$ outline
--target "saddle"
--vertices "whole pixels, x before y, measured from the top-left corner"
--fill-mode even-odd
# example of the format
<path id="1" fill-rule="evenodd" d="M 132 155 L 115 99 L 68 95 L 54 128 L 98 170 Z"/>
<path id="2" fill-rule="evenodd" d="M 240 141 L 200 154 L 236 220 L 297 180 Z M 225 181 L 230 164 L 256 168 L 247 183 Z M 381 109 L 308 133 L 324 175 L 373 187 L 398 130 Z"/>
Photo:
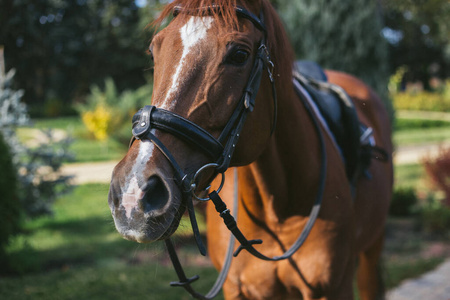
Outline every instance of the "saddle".
<path id="1" fill-rule="evenodd" d="M 370 174 L 366 171 L 370 165 L 372 155 L 371 151 L 375 145 L 372 128 L 367 127 L 359 121 L 353 102 L 343 89 L 336 85 L 329 83 L 326 75 L 324 71 L 317 63 L 310 61 L 297 61 L 294 66 L 293 75 L 294 80 L 304 88 L 312 100 L 319 111 L 339 149 L 346 168 L 347 177 L 352 184 L 356 183 L 356 179 L 363 173 L 370 178 Z M 298 93 L 301 97 L 305 97 L 304 93 L 294 84 Z"/>

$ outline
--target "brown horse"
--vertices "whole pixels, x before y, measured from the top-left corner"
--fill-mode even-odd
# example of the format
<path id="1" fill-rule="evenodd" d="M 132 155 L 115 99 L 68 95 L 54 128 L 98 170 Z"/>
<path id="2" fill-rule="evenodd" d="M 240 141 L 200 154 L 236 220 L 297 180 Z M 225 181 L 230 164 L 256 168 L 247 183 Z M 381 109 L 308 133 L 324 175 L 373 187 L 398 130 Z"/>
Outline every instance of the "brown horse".
<path id="1" fill-rule="evenodd" d="M 196 124 L 217 139 L 226 126 L 245 90 L 259 46 L 265 34 L 254 20 L 236 14 L 235 6 L 239 5 L 264 20 L 267 46 L 274 65 L 273 72 L 278 99 L 278 108 L 275 112 L 270 80 L 265 71 L 256 97 L 254 109 L 247 117 L 231 161 L 231 167 L 238 167 L 239 226 L 246 237 L 262 239 L 264 243 L 254 247 L 270 257 L 280 255 L 294 243 L 307 221 L 316 196 L 320 179 L 321 150 L 318 136 L 313 128 L 311 118 L 294 90 L 292 80 L 293 53 L 280 20 L 268 0 L 227 1 L 223 0 L 177 0 L 167 6 L 160 17 L 160 21 L 177 9 L 178 15 L 153 38 L 150 49 L 154 62 L 154 85 L 152 105 L 174 113 Z M 356 193 L 353 197 L 342 158 L 331 137 L 324 133 L 327 169 L 320 213 L 305 243 L 291 258 L 277 262 L 263 261 L 244 251 L 233 259 L 230 271 L 224 286 L 225 299 L 353 299 L 353 278 L 356 267 L 358 288 L 361 299 L 375 299 L 380 296 L 381 284 L 377 269 L 383 242 L 383 232 L 393 183 L 392 164 L 373 159 L 370 166 L 371 179 L 361 176 L 356 183 Z M 208 154 L 167 131 L 151 129 L 151 133 L 168 149 L 173 157 L 168 159 L 149 139 L 134 140 L 127 154 L 114 169 L 109 196 L 109 204 L 117 229 L 125 238 L 142 243 L 165 239 L 175 231 L 186 206 L 183 199 L 183 190 L 176 181 L 177 174 L 169 159 L 175 160 L 182 171 L 189 175 L 211 161 Z M 329 81 L 342 87 L 353 100 L 360 121 L 373 129 L 376 144 L 391 154 L 390 125 L 389 118 L 378 96 L 360 80 L 340 72 L 326 71 Z M 207 234 L 209 254 L 216 268 L 222 269 L 229 233 L 210 204 L 207 209 Z M 220 194 L 231 209 L 235 185 L 232 180 L 227 180 Z M 279 116 L 275 129 L 271 135 L 275 113 Z M 233 168 L 224 174 L 233 179 Z M 201 185 L 202 189 L 208 180 L 203 179 Z"/>

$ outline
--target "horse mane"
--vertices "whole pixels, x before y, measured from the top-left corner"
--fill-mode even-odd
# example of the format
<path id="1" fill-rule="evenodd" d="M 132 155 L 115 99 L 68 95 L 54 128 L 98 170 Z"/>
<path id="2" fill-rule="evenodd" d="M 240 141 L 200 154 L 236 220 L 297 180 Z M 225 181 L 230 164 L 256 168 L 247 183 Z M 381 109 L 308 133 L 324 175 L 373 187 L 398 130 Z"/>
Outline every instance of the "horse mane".
<path id="1" fill-rule="evenodd" d="M 274 73 L 277 82 L 290 83 L 292 76 L 292 69 L 294 58 L 294 52 L 291 45 L 281 20 L 277 13 L 268 0 L 261 0 L 261 8 L 264 13 L 264 20 L 267 30 L 267 45 L 271 55 L 272 60 L 275 64 Z M 183 10 L 190 11 L 197 11 L 199 16 L 203 16 L 208 15 L 221 20 L 221 25 L 226 26 L 237 27 L 238 23 L 238 17 L 235 11 L 235 7 L 237 4 L 236 0 L 176 0 L 164 7 L 160 15 L 151 25 L 156 28 L 163 24 L 164 20 L 172 15 L 175 6 L 183 7 Z M 254 1 L 248 0 L 238 4 L 248 9 L 251 7 Z M 202 10 L 198 10 L 198 8 L 205 7 L 210 7 L 214 5 L 220 8 L 209 12 Z M 187 18 L 188 14 L 180 14 L 177 18 L 181 17 Z"/>

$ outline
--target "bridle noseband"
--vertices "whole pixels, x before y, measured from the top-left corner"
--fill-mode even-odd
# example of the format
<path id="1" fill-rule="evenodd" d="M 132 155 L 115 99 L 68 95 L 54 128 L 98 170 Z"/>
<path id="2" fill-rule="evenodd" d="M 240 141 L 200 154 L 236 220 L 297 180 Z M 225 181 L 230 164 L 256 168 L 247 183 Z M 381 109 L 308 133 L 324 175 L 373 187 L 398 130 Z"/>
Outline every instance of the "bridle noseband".
<path id="1" fill-rule="evenodd" d="M 275 128 L 277 112 L 277 102 L 274 79 L 272 74 L 274 65 L 270 58 L 266 43 L 267 32 L 262 13 L 260 18 L 242 7 L 236 6 L 235 11 L 238 16 L 249 20 L 260 30 L 264 33 L 264 37 L 260 42 L 248 81 L 243 94 L 218 139 L 196 124 L 172 112 L 149 105 L 139 110 L 133 117 L 132 137 L 130 147 L 136 139 L 149 140 L 162 152 L 174 169 L 176 180 L 183 195 L 183 199 L 186 203 L 195 239 L 201 255 L 206 255 L 206 249 L 200 237 L 192 201 L 193 197 L 201 201 L 212 200 L 217 211 L 232 234 L 226 256 L 224 265 L 212 289 L 205 296 L 197 292 L 189 285 L 199 277 L 187 278 L 180 263 L 170 238 L 165 240 L 167 249 L 180 281 L 171 283 L 172 286 L 182 286 L 196 299 L 212 299 L 218 294 L 226 278 L 231 262 L 232 255 L 236 256 L 244 249 L 254 256 L 264 260 L 277 261 L 290 258 L 300 247 L 306 239 L 319 213 L 325 183 L 326 163 L 326 156 L 324 142 L 318 123 L 307 104 L 305 103 L 307 110 L 313 121 L 314 126 L 319 135 L 322 160 L 319 188 L 308 222 L 296 241 L 283 255 L 271 258 L 263 255 L 252 246 L 263 242 L 259 240 L 247 240 L 238 227 L 236 221 L 219 195 L 224 183 L 225 177 L 224 172 L 228 169 L 247 116 L 254 109 L 256 96 L 260 86 L 263 70 L 267 70 L 272 87 L 274 103 L 274 118 L 271 131 L 271 135 Z M 186 173 L 179 165 L 169 150 L 154 134 L 151 130 L 159 130 L 172 134 L 202 152 L 213 161 L 203 166 L 193 173 Z M 222 174 L 222 180 L 218 189 L 210 193 L 205 199 L 196 195 L 197 182 L 203 172 L 210 169 L 214 170 L 214 175 Z M 214 6 L 197 9 L 193 11 L 187 11 L 177 5 L 174 9 L 174 16 L 182 13 L 198 15 L 205 15 L 220 11 L 220 7 Z M 237 177 L 235 169 L 235 186 L 234 207 L 237 208 Z M 233 254 L 235 237 L 241 244 Z"/>

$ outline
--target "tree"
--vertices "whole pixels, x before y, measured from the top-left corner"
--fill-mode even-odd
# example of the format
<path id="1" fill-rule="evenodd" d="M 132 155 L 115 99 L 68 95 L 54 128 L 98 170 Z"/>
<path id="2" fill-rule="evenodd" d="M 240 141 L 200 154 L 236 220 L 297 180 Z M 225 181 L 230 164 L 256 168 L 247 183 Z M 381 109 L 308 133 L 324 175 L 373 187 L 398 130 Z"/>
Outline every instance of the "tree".
<path id="1" fill-rule="evenodd" d="M 25 0 L 0 0 L 0 44 L 5 45 L 6 62 L 7 68 L 15 67 L 17 71 L 16 88 L 25 89 L 24 101 L 31 105 L 41 104 L 47 99 L 55 98 L 68 104 L 74 99 L 84 98 L 92 84 L 102 84 L 106 77 L 112 77 L 121 89 L 139 87 L 147 82 L 144 72 L 149 63 L 146 52 L 150 35 L 143 24 L 142 19 L 149 16 L 148 10 L 138 9 L 134 1 L 122 0 L 115 1 L 95 0 L 60 1 L 56 0 L 38 0 L 30 2 Z"/>
<path id="2" fill-rule="evenodd" d="M 408 70 L 405 80 L 410 81 L 421 81 L 426 89 L 430 89 L 429 80 L 432 77 L 446 78 L 450 76 L 450 24 L 448 20 L 450 13 L 450 2 L 446 0 L 383 0 L 383 8 L 385 12 L 386 27 L 384 29 L 384 33 L 388 39 L 391 54 L 390 65 L 392 74 L 401 66 L 406 66 Z"/>
<path id="3" fill-rule="evenodd" d="M 298 58 L 316 61 L 326 68 L 344 71 L 357 76 L 370 85 L 385 98 L 387 94 L 388 68 L 387 69 L 388 54 L 386 42 L 380 34 L 383 26 L 382 15 L 376 1 L 366 0 L 339 1 L 335 0 L 300 0 L 296 1 L 278 0 L 276 4 L 285 23 Z"/>

